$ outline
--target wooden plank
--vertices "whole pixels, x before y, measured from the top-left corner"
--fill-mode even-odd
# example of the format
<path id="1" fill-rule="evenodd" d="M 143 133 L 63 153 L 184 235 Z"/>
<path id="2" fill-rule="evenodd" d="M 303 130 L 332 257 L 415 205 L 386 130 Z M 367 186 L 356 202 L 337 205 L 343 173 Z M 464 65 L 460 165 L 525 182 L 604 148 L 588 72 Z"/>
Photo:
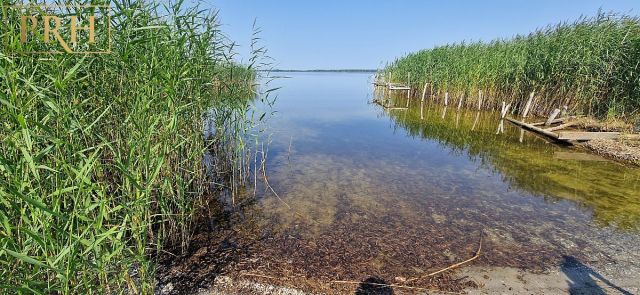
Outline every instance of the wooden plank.
<path id="1" fill-rule="evenodd" d="M 554 109 L 545 123 L 546 126 L 548 126 L 552 124 L 553 120 L 557 119 L 556 118 L 560 113 L 560 109 L 556 109 L 558 108 Z"/>
<path id="2" fill-rule="evenodd" d="M 585 141 L 589 140 L 600 139 L 616 139 L 620 137 L 620 132 L 586 132 L 568 131 L 563 132 L 558 132 L 558 139 L 563 140 Z"/>
<path id="3" fill-rule="evenodd" d="M 563 129 L 569 127 L 574 126 L 579 124 L 581 122 L 576 121 L 572 121 L 564 124 L 559 125 L 555 127 L 546 128 L 545 130 L 550 131 L 554 131 Z"/>
<path id="4" fill-rule="evenodd" d="M 555 119 L 550 123 L 552 124 L 561 123 L 570 118 L 576 118 L 573 116 L 568 117 Z M 546 122 L 536 122 L 534 123 L 530 123 L 531 125 L 536 126 L 545 125 Z"/>
<path id="5" fill-rule="evenodd" d="M 514 124 L 524 128 L 531 131 L 534 131 L 552 138 L 557 139 L 559 138 L 559 135 L 555 133 L 551 132 L 535 126 L 533 125 L 518 121 L 514 119 L 506 117 L 505 119 Z"/>

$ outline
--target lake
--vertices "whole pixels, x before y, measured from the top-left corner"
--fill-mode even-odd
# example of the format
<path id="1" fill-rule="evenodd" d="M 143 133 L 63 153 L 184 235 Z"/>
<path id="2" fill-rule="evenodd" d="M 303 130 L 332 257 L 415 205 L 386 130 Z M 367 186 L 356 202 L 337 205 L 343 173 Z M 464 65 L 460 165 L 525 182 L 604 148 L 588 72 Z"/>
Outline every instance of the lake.
<path id="1" fill-rule="evenodd" d="M 572 147 L 558 146 L 505 122 L 504 133 L 498 133 L 499 113 L 459 109 L 454 99 L 447 108 L 430 102 L 423 105 L 415 98 L 409 101 L 410 109 L 386 109 L 371 101 L 384 93 L 373 91 L 371 73 L 284 73 L 287 78 L 277 80 L 274 86 L 281 86 L 273 110 L 277 112 L 268 120 L 265 168 L 270 188 L 258 179 L 257 200 L 243 209 L 241 230 L 255 237 L 246 253 L 248 259 L 232 269 L 240 272 L 259 273 L 288 280 L 293 285 L 308 285 L 335 280 L 360 280 L 373 276 L 392 281 L 397 277 L 414 278 L 472 257 L 482 242 L 481 256 L 472 263 L 477 266 L 518 268 L 535 272 L 561 266 L 570 258 L 593 266 L 615 264 L 619 267 L 640 270 L 640 169 L 607 160 Z M 404 107 L 408 104 L 403 91 L 392 98 L 392 105 Z M 442 278 L 427 283 L 452 290 L 450 279 Z"/>

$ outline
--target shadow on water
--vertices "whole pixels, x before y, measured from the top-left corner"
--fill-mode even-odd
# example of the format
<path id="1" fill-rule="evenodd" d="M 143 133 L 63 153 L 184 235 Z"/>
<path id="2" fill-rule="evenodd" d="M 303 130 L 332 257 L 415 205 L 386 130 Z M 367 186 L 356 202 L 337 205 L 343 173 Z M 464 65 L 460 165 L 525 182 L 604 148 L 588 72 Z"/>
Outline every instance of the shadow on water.
<path id="1" fill-rule="evenodd" d="M 597 284 L 598 281 L 604 284 L 609 288 L 613 289 L 623 294 L 627 294 L 631 295 L 631 293 L 618 286 L 617 286 L 589 267 L 585 265 L 572 256 L 563 256 L 564 260 L 561 266 L 561 271 L 566 275 L 568 279 L 567 283 L 569 284 L 569 293 L 573 295 L 582 294 L 609 294 L 602 287 Z"/>
<path id="2" fill-rule="evenodd" d="M 394 293 L 393 289 L 389 286 L 385 280 L 377 277 L 370 277 L 360 283 L 360 284 L 355 292 L 355 295 L 393 295 Z"/>

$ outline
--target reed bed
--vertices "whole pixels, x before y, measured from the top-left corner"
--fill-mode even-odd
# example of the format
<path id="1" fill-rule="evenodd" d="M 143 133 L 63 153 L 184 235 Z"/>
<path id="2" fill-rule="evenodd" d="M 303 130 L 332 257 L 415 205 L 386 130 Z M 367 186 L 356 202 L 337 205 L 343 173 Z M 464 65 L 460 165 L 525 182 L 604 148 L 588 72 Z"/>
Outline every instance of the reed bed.
<path id="1" fill-rule="evenodd" d="M 166 5 L 154 4 L 150 1 L 111 1 L 112 53 L 101 55 L 54 54 L 9 56 L 7 46 L 0 53 L 0 236 L 0 293 L 77 293 L 81 294 L 152 293 L 154 288 L 154 255 L 168 244 L 186 245 L 191 234 L 191 221 L 197 205 L 213 193 L 204 162 L 205 151 L 213 146 L 223 146 L 236 156 L 226 157 L 233 162 L 243 157 L 242 142 L 239 136 L 246 128 L 246 115 L 252 95 L 253 65 L 243 68 L 231 62 L 233 44 L 221 34 L 217 14 L 178 2 Z M 2 41 L 20 35 L 8 22 L 1 22 Z M 215 131 L 205 140 L 205 120 L 207 116 Z M 5 7 L 1 12 L 5 18 L 15 12 Z"/>
<path id="2" fill-rule="evenodd" d="M 483 97 L 481 107 L 497 109 L 502 101 L 512 102 L 513 112 L 522 111 L 531 92 L 535 92 L 534 113 L 546 116 L 554 108 L 566 106 L 573 112 L 600 117 L 637 118 L 640 107 L 640 19 L 636 16 L 599 12 L 595 17 L 583 17 L 574 22 L 565 22 L 543 28 L 527 35 L 518 35 L 509 39 L 497 39 L 490 42 L 464 42 L 446 45 L 409 54 L 392 62 L 379 74 L 379 78 L 391 76 L 391 80 L 397 82 L 407 82 L 407 73 L 411 73 L 411 85 L 415 92 L 422 92 L 424 84 L 428 83 L 427 94 L 441 99 L 447 91 L 454 101 L 464 97 L 464 105 L 477 106 L 481 91 Z"/>

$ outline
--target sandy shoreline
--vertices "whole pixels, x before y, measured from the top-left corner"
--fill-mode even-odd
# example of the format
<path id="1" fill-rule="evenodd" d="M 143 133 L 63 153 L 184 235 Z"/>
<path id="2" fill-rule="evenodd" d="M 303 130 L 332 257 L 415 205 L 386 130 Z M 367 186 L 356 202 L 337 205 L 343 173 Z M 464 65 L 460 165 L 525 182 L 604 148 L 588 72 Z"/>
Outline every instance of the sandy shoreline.
<path id="1" fill-rule="evenodd" d="M 635 267 L 628 268 L 621 264 L 602 265 L 597 267 L 588 266 L 578 262 L 575 265 L 555 268 L 541 273 L 536 273 L 515 268 L 471 266 L 460 269 L 455 276 L 462 278 L 466 277 L 478 283 L 480 287 L 464 290 L 468 294 L 638 294 L 640 290 L 640 271 Z M 216 279 L 213 288 L 200 290 L 198 294 L 205 295 L 247 294 L 298 295 L 312 294 L 297 289 L 293 287 L 279 286 L 247 279 L 233 279 L 227 276 L 221 276 Z M 427 294 L 423 292 L 410 292 L 395 288 L 392 293 L 374 293 L 377 294 Z M 452 294 L 433 291 L 428 294 Z"/>

